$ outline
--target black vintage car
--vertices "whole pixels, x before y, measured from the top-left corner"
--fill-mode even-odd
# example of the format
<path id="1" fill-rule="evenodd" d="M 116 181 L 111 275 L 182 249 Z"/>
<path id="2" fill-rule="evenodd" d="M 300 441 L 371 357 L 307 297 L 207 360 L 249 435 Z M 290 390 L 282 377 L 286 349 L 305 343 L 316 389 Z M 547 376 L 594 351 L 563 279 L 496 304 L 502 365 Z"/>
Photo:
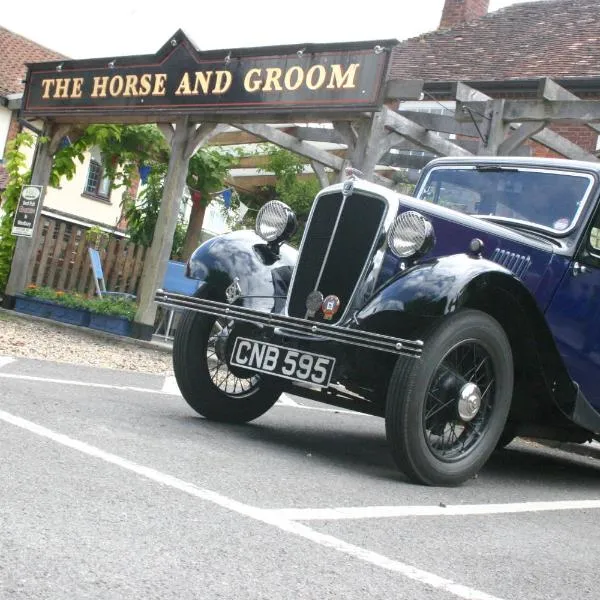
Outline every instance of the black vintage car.
<path id="1" fill-rule="evenodd" d="M 434 160 L 423 170 L 412 198 L 351 176 L 345 182 L 325 188 L 316 196 L 298 252 L 285 243 L 296 229 L 296 216 L 280 201 L 268 202 L 257 215 L 255 231 L 239 231 L 213 238 L 198 248 L 187 264 L 187 276 L 200 282 L 194 297 L 157 291 L 157 302 L 185 309 L 174 340 L 174 370 L 181 392 L 191 407 L 208 419 L 240 423 L 260 417 L 284 392 L 384 417 L 388 441 L 396 463 L 412 480 L 431 485 L 456 485 L 476 475 L 493 451 L 519 435 L 584 443 L 600 435 L 600 165 L 563 160 L 482 157 Z"/>

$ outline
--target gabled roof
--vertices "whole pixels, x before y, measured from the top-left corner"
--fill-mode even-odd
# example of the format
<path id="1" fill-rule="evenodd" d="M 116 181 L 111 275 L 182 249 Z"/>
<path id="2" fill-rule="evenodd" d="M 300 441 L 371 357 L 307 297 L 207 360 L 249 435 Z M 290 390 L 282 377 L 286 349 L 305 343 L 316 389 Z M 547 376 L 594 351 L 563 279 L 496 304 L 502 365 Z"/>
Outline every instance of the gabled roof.
<path id="1" fill-rule="evenodd" d="M 65 56 L 44 47 L 0 26 L 0 96 L 21 92 L 24 88 L 22 81 L 27 73 L 25 63 L 67 58 Z"/>
<path id="2" fill-rule="evenodd" d="M 502 80 L 515 78 L 542 77 L 600 76 L 600 0 L 546 0 L 512 5 L 470 22 L 448 29 L 435 31 L 401 42 L 392 52 L 390 77 L 401 79 L 422 79 L 426 81 L 475 80 Z"/>

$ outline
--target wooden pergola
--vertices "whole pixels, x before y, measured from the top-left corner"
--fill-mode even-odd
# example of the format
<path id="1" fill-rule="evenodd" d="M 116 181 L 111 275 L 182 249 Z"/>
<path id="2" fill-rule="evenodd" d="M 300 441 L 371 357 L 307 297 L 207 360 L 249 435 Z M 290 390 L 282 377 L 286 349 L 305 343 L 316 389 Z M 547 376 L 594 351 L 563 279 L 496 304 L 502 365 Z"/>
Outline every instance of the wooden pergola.
<path id="1" fill-rule="evenodd" d="M 329 105 L 321 103 L 321 110 L 307 110 L 307 103 L 302 100 L 284 110 L 258 107 L 255 114 L 247 110 L 185 109 L 167 110 L 157 105 L 156 109 L 137 113 L 132 110 L 101 113 L 77 102 L 81 97 L 77 92 L 70 111 L 71 99 L 60 96 L 53 106 L 35 109 L 28 92 L 34 88 L 31 68 L 24 99 L 24 115 L 44 119 L 49 142 L 39 147 L 33 168 L 32 183 L 45 186 L 48 182 L 53 156 L 64 135 L 75 136 L 88 122 L 156 122 L 172 148 L 154 240 L 146 259 L 138 296 L 139 308 L 135 320 L 137 337 L 149 338 L 153 330 L 156 308 L 153 300 L 156 289 L 162 285 L 176 224 L 179 202 L 184 190 L 188 161 L 202 145 L 225 145 L 269 142 L 305 157 L 323 186 L 343 178 L 346 167 L 350 166 L 361 171 L 367 179 L 392 188 L 394 181 L 375 172 L 378 164 L 398 168 L 420 168 L 434 156 L 515 155 L 530 151 L 525 145 L 530 139 L 567 158 L 596 161 L 598 157 L 550 129 L 551 124 L 574 122 L 600 133 L 600 100 L 583 100 L 551 79 L 540 79 L 536 96 L 529 99 L 495 99 L 476 89 L 476 84 L 454 83 L 452 87 L 456 108 L 451 115 L 397 110 L 402 100 L 422 100 L 426 82 L 387 80 L 384 71 L 375 76 L 370 72 L 364 86 L 376 85 L 372 99 L 362 110 L 356 102 L 350 111 L 341 103 Z M 31 275 L 33 247 L 31 239 L 19 237 L 6 294 L 10 298 L 24 289 Z M 208 56 L 194 50 L 182 32 L 177 32 L 155 56 L 137 58 L 162 62 L 180 47 L 184 47 L 195 61 L 217 60 L 215 51 Z M 54 78 L 66 72 L 83 87 L 84 77 L 74 77 L 88 69 L 99 69 L 98 58 L 91 61 L 72 61 L 72 65 L 57 65 L 44 63 L 40 79 L 51 70 Z M 351 44 L 339 52 L 363 52 L 372 62 L 370 69 L 381 64 L 387 69 L 387 56 L 394 42 L 387 41 L 376 45 L 366 54 L 365 45 Z M 120 62 L 133 73 L 140 73 L 138 64 L 129 56 L 102 67 L 107 74 Z M 319 48 L 297 50 L 298 61 L 303 61 L 306 53 L 318 54 Z M 349 82 L 348 70 L 335 73 L 338 83 Z M 49 83 L 38 90 L 38 99 L 53 88 Z M 316 145 L 323 142 L 338 144 L 334 151 Z M 405 153 L 415 150 L 424 154 L 415 157 Z M 275 77 L 282 68 L 270 66 Z M 240 52 L 238 60 L 244 60 L 244 52 Z M 277 126 L 291 122 L 299 125 Z M 224 61 L 231 61 L 231 51 Z"/>

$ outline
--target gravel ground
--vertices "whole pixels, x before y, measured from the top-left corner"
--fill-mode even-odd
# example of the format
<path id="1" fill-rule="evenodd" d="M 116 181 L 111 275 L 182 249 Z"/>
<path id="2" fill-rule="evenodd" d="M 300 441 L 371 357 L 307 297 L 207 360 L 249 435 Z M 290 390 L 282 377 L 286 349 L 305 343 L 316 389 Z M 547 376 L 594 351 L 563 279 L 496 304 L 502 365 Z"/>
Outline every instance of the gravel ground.
<path id="1" fill-rule="evenodd" d="M 43 320 L 33 319 L 7 311 L 0 311 L 0 356 L 24 357 L 50 360 L 60 362 L 157 374 L 172 374 L 172 362 L 171 353 L 162 349 L 147 348 L 136 344 L 106 337 L 72 327 L 66 327 Z"/>

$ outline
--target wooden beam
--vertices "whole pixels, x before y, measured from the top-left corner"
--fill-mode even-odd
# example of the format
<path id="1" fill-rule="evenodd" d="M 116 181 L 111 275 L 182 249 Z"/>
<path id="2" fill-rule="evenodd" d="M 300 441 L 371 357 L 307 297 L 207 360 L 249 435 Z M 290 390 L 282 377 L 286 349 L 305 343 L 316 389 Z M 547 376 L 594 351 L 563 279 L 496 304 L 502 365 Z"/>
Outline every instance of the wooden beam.
<path id="1" fill-rule="evenodd" d="M 319 163 L 315 161 L 311 161 L 311 165 L 317 177 L 322 188 L 328 187 L 329 183 L 329 179 L 325 167 Z"/>
<path id="2" fill-rule="evenodd" d="M 168 123 L 158 123 L 157 125 L 163 136 L 168 144 L 171 144 L 173 138 L 174 132 L 174 128 L 172 124 Z"/>
<path id="3" fill-rule="evenodd" d="M 423 80 L 413 80 L 389 79 L 386 84 L 384 99 L 387 100 L 421 100 L 424 82 Z"/>
<path id="4" fill-rule="evenodd" d="M 580 98 L 561 86 L 553 80 L 549 78 L 541 79 L 537 94 L 542 98 L 549 101 L 559 101 L 580 100 Z M 585 124 L 593 130 L 600 133 L 600 125 L 590 123 Z"/>
<path id="5" fill-rule="evenodd" d="M 456 134 L 471 137 L 478 137 L 479 134 L 475 125 L 471 122 L 458 122 L 454 116 L 406 110 L 399 110 L 397 113 L 428 129 L 440 133 Z"/>
<path id="6" fill-rule="evenodd" d="M 486 102 L 492 100 L 492 98 L 484 93 L 477 90 L 461 82 L 457 82 L 455 89 L 455 97 L 458 102 Z"/>
<path id="7" fill-rule="evenodd" d="M 350 122 L 340 121 L 333 122 L 333 126 L 335 130 L 345 143 L 352 152 L 356 144 L 357 138 L 357 133 L 353 128 Z"/>
<path id="8" fill-rule="evenodd" d="M 472 154 L 456 144 L 449 141 L 437 133 L 432 132 L 408 119 L 384 107 L 383 109 L 385 126 L 415 143 L 424 149 L 430 151 L 435 154 L 445 156 L 469 156 Z"/>
<path id="9" fill-rule="evenodd" d="M 263 140 L 255 136 L 243 131 L 236 130 L 234 131 L 228 131 L 215 135 L 210 141 L 210 146 L 244 145 L 247 144 L 259 143 Z"/>
<path id="10" fill-rule="evenodd" d="M 512 100 L 506 102 L 505 120 L 509 122 L 540 121 L 577 121 L 589 123 L 600 123 L 600 100 L 573 100 L 549 102 L 542 100 Z"/>
<path id="11" fill-rule="evenodd" d="M 310 127 L 297 126 L 288 128 L 283 131 L 301 140 L 306 141 L 342 144 L 346 143 L 344 139 L 337 130 L 328 128 Z"/>
<path id="12" fill-rule="evenodd" d="M 525 141 L 545 128 L 546 123 L 542 121 L 532 121 L 521 125 L 506 139 L 498 146 L 498 155 L 512 155 Z"/>
<path id="13" fill-rule="evenodd" d="M 208 123 L 204 123 L 197 127 L 192 136 L 188 140 L 184 153 L 184 157 L 189 160 L 198 150 L 201 147 L 212 137 L 227 128 L 229 126 L 225 124 Z"/>
<path id="14" fill-rule="evenodd" d="M 586 151 L 581 147 L 553 131 L 547 128 L 532 136 L 532 139 L 550 149 L 570 159 L 597 162 L 600 161 L 596 156 Z"/>
<path id="15" fill-rule="evenodd" d="M 342 169 L 344 160 L 340 158 L 296 138 L 270 126 L 262 124 L 233 124 L 233 126 L 274 144 L 320 163 L 337 171 Z"/>

